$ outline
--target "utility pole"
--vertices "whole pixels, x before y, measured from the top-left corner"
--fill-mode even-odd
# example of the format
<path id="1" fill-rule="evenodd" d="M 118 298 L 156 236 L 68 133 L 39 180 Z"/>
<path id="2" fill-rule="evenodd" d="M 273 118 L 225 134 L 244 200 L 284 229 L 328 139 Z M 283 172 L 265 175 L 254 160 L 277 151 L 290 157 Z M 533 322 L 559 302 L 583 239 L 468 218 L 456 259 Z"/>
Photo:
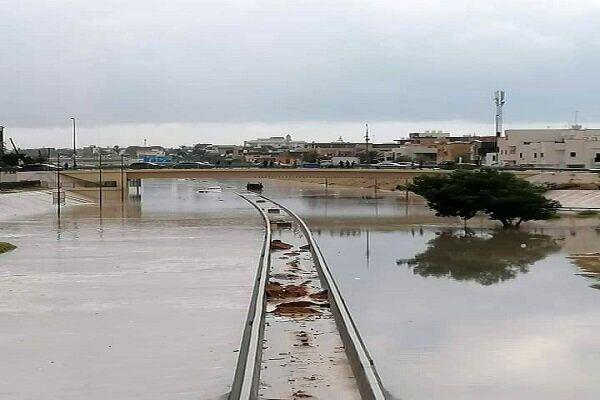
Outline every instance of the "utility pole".
<path id="1" fill-rule="evenodd" d="M 369 144 L 370 140 L 369 133 L 369 128 L 368 124 L 365 124 L 366 128 L 365 135 L 364 139 L 365 139 L 366 151 L 368 154 L 369 148 Z"/>
<path id="2" fill-rule="evenodd" d="M 57 195 L 58 199 L 57 206 L 57 215 L 59 220 L 60 220 L 61 214 L 61 192 L 60 171 L 60 153 L 58 150 L 57 155 Z"/>
<path id="3" fill-rule="evenodd" d="M 0 156 L 3 156 L 4 154 L 4 126 L 0 126 Z"/>
<path id="4" fill-rule="evenodd" d="M 76 169 L 77 167 L 77 163 L 76 158 L 77 154 L 76 145 L 76 119 L 75 117 L 71 117 L 73 129 L 73 168 Z"/>
<path id="5" fill-rule="evenodd" d="M 103 186 L 102 179 L 102 153 L 100 148 L 99 157 L 99 203 L 100 209 L 102 209 L 103 201 L 103 194 L 102 190 Z"/>
<path id="6" fill-rule="evenodd" d="M 124 156 L 125 155 L 121 154 L 121 163 L 120 167 L 121 177 L 121 202 L 124 203 L 125 197 L 125 187 L 126 183 L 124 180 Z"/>

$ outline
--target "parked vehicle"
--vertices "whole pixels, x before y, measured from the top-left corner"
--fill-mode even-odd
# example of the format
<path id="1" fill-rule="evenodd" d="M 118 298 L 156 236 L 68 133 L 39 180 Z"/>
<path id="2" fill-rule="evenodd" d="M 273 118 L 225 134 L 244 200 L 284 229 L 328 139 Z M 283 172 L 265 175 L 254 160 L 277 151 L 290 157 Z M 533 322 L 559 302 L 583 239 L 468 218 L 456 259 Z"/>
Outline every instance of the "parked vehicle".
<path id="1" fill-rule="evenodd" d="M 413 166 L 412 162 L 398 162 L 384 161 L 372 165 L 376 168 L 379 169 L 408 169 L 413 168 Z"/>
<path id="2" fill-rule="evenodd" d="M 453 161 L 445 160 L 447 161 L 442 161 L 437 164 L 437 167 L 443 169 L 454 169 L 457 162 Z"/>
<path id="3" fill-rule="evenodd" d="M 477 164 L 471 163 L 457 163 L 455 167 L 457 169 L 463 169 L 472 170 L 480 168 L 481 166 Z"/>
<path id="4" fill-rule="evenodd" d="M 160 169 L 163 167 L 158 164 L 150 162 L 136 162 L 129 164 L 128 168 L 133 169 Z"/>
<path id="5" fill-rule="evenodd" d="M 23 170 L 21 166 L 14 166 L 0 165 L 0 171 L 3 172 L 11 172 L 9 173 L 19 172 Z"/>
<path id="6" fill-rule="evenodd" d="M 178 169 L 199 169 L 214 168 L 214 164 L 209 163 L 207 162 L 198 161 L 194 162 L 181 162 L 174 165 L 173 168 Z"/>
<path id="7" fill-rule="evenodd" d="M 320 164 L 318 163 L 303 163 L 302 166 L 302 168 L 320 168 Z"/>
<path id="8" fill-rule="evenodd" d="M 476 164 L 472 163 L 459 163 L 455 161 L 446 160 L 439 163 L 438 162 L 438 167 L 442 169 L 464 169 L 471 170 L 475 169 L 480 168 L 480 166 Z"/>
<path id="9" fill-rule="evenodd" d="M 260 182 L 256 183 L 248 182 L 246 186 L 246 189 L 249 191 L 261 192 L 263 189 L 263 184 Z"/>
<path id="10" fill-rule="evenodd" d="M 219 186 L 207 186 L 209 187 L 199 189 L 198 192 L 199 193 L 220 193 L 222 192 L 222 188 Z"/>
<path id="11" fill-rule="evenodd" d="M 62 170 L 62 168 L 53 164 L 47 164 L 39 163 L 37 164 L 25 164 L 21 167 L 21 171 L 53 171 Z"/>

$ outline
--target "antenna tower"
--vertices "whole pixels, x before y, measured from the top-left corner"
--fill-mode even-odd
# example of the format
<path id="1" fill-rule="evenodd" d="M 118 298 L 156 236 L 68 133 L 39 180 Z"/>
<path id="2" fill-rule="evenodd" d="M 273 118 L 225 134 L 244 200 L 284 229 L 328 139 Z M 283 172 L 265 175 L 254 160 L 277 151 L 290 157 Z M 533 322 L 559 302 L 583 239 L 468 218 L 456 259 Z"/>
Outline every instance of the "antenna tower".
<path id="1" fill-rule="evenodd" d="M 364 136 L 366 147 L 366 151 L 369 151 L 369 144 L 370 140 L 369 133 L 369 129 L 368 124 L 364 125 L 366 126 L 365 137 Z"/>
<path id="2" fill-rule="evenodd" d="M 505 95 L 504 91 L 500 90 L 495 92 L 494 97 L 494 101 L 496 105 L 496 114 L 495 118 L 496 134 L 497 139 L 502 136 L 502 129 L 503 107 L 506 101 Z"/>

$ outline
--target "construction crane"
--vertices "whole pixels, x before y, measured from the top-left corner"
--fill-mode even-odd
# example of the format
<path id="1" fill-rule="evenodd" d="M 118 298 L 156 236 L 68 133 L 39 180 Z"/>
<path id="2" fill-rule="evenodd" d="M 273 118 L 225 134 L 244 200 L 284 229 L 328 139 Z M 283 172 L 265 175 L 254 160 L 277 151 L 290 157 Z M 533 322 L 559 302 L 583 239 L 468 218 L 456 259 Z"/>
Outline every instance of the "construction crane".
<path id="1" fill-rule="evenodd" d="M 12 138 L 10 138 L 10 141 L 16 155 L 20 157 L 21 156 Z"/>

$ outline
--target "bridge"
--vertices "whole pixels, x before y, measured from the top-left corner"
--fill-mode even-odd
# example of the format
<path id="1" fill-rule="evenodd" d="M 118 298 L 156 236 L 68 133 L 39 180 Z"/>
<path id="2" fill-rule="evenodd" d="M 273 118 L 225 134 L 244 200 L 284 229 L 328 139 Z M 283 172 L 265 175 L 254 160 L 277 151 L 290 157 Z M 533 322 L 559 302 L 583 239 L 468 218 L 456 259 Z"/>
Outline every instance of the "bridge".
<path id="1" fill-rule="evenodd" d="M 254 181 L 266 179 L 291 180 L 299 180 L 308 179 L 319 180 L 326 184 L 330 179 L 360 179 L 372 181 L 375 186 L 378 180 L 391 179 L 401 184 L 411 180 L 416 176 L 429 173 L 443 173 L 447 171 L 432 170 L 369 169 L 312 169 L 308 168 L 286 169 L 244 168 L 219 169 L 157 169 L 139 170 L 133 169 L 81 170 L 66 170 L 60 172 L 61 187 L 66 190 L 92 200 L 99 200 L 100 192 L 104 201 L 119 201 L 127 199 L 128 186 L 137 186 L 145 179 L 177 179 L 192 178 L 196 179 L 241 180 Z M 56 187 L 58 173 L 46 172 L 46 181 L 50 187 Z"/>
<path id="2" fill-rule="evenodd" d="M 70 170 L 60 171 L 61 188 L 88 199 L 98 201 L 101 194 L 103 200 L 109 201 L 121 201 L 126 200 L 129 186 L 136 186 L 146 179 L 173 179 L 194 178 L 198 179 L 241 180 L 255 181 L 265 179 L 290 180 L 300 180 L 307 179 L 318 180 L 325 184 L 331 179 L 359 179 L 371 181 L 376 188 L 378 180 L 386 180 L 404 184 L 410 181 L 416 176 L 435 173 L 446 173 L 451 172 L 446 170 L 420 169 L 342 169 L 332 168 L 328 169 L 306 168 L 274 169 L 262 168 L 218 168 L 214 169 L 154 169 L 142 170 L 132 169 Z M 47 183 L 49 187 L 56 187 L 59 173 L 55 172 L 39 172 L 29 178 L 39 179 Z M 525 179 L 539 174 L 535 171 L 518 171 L 514 172 Z"/>

